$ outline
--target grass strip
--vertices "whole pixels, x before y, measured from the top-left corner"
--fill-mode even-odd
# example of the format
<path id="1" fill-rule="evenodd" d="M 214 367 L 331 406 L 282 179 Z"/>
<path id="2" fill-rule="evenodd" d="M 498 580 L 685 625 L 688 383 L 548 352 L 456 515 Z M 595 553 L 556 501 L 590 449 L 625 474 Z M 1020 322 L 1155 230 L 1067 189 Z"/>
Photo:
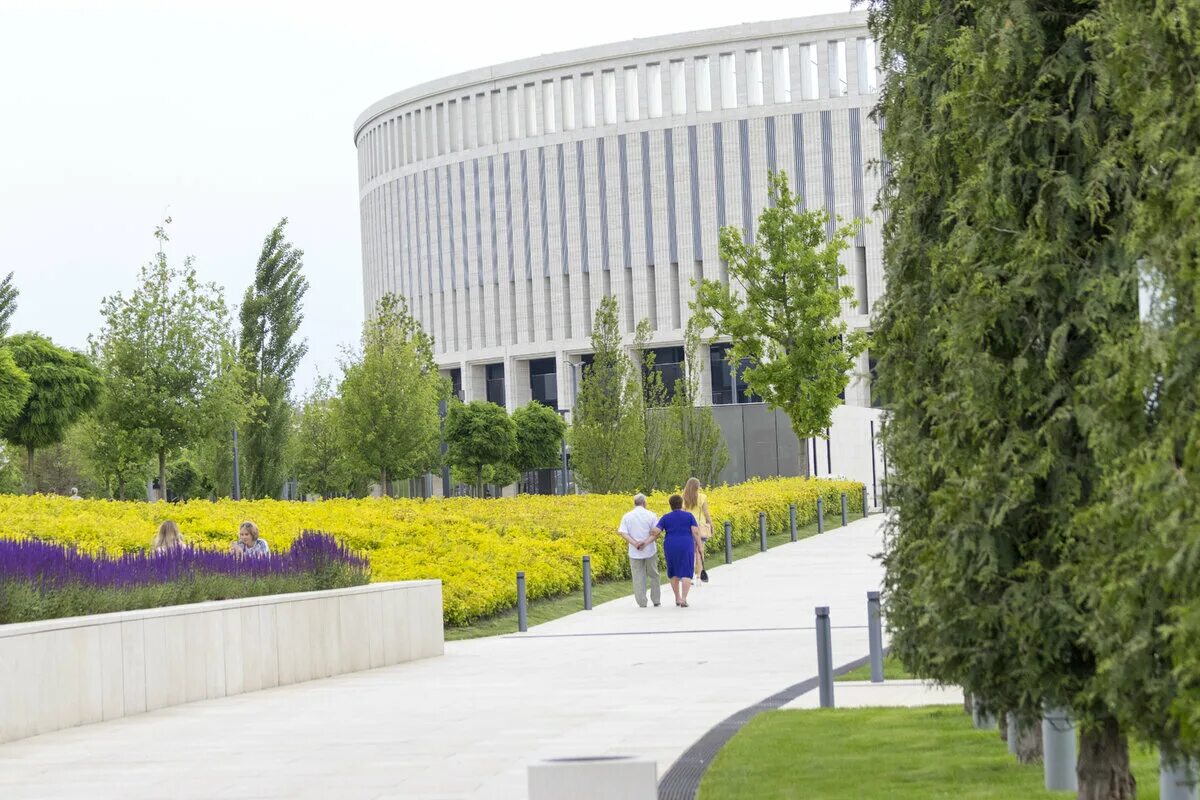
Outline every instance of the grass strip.
<path id="1" fill-rule="evenodd" d="M 698 800 L 801 800 L 860 800 L 865 797 L 893 800 L 1029 800 L 1070 797 L 1074 794 L 1044 791 L 1041 765 L 1019 765 L 995 730 L 977 731 L 960 706 L 928 706 L 913 708 L 882 708 L 772 711 L 758 715 L 721 750 L 701 781 Z M 1157 754 L 1150 749 L 1131 747 L 1131 758 L 1141 800 L 1158 799 Z"/>

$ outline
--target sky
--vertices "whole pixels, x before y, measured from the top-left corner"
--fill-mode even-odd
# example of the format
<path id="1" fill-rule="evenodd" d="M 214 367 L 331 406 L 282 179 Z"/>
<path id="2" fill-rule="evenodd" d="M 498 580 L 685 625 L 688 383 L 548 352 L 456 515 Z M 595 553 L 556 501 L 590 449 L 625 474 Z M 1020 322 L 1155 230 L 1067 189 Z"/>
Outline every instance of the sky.
<path id="1" fill-rule="evenodd" d="M 288 217 L 288 238 L 302 251 L 309 287 L 301 332 L 310 350 L 295 379 L 302 394 L 319 374 L 338 377 L 341 348 L 356 341 L 364 315 L 354 121 L 370 104 L 409 86 L 474 68 L 562 50 L 716 26 L 850 10 L 850 0 L 755 0 L 744 2 L 602 0 L 597 5 L 545 0 L 410 2 L 267 0 L 0 0 L 0 276 L 11 270 L 20 293 L 12 331 L 36 330 L 65 346 L 83 349 L 101 326 L 101 299 L 135 289 L 138 270 L 157 252 L 153 229 L 170 216 L 168 258 L 175 265 L 190 255 L 201 279 L 222 286 L 232 314 L 250 282 L 263 239 L 280 218 Z"/>

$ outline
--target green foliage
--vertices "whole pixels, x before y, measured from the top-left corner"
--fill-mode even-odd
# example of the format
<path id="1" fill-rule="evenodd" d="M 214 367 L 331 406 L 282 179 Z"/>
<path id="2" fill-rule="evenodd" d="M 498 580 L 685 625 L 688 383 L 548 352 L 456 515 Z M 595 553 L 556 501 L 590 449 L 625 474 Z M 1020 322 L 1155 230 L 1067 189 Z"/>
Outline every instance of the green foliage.
<path id="1" fill-rule="evenodd" d="M 103 496 L 113 499 L 139 498 L 143 495 L 145 483 L 155 472 L 151 466 L 152 452 L 144 430 L 126 430 L 104 421 L 114 419 L 115 413 L 106 405 L 113 402 L 110 392 L 104 391 L 97 410 L 84 416 L 71 430 L 68 436 L 75 444 L 98 495 L 103 486 Z"/>
<path id="2" fill-rule="evenodd" d="M 294 437 L 296 444 L 295 470 L 302 492 L 328 498 L 350 495 L 355 489 L 355 476 L 348 452 L 340 435 L 339 400 L 334 394 L 328 378 L 319 377 L 304 402 L 296 418 L 296 431 Z"/>
<path id="3" fill-rule="evenodd" d="M 448 463 L 462 474 L 470 477 L 470 483 L 475 486 L 478 495 L 482 496 L 486 469 L 510 464 L 517 450 L 516 427 L 504 407 L 485 401 L 473 401 L 465 404 L 457 401 L 450 405 L 445 421 L 444 437 L 448 447 L 446 456 Z"/>
<path id="4" fill-rule="evenodd" d="M 5 426 L 3 434 L 8 441 L 25 449 L 27 454 L 27 483 L 32 491 L 35 479 L 33 456 L 35 450 L 61 442 L 69 426 L 98 403 L 101 390 L 101 375 L 86 355 L 56 346 L 48 339 L 32 332 L 9 337 L 5 342 L 6 350 L 11 353 L 16 364 L 30 379 L 31 390 L 20 414 Z"/>
<path id="5" fill-rule="evenodd" d="M 292 430 L 292 408 L 289 397 L 296 369 L 307 351 L 306 343 L 295 338 L 302 319 L 302 302 L 309 285 L 302 273 L 303 253 L 284 238 L 287 219 L 283 218 L 265 239 L 255 270 L 255 281 L 246 291 L 240 312 L 241 332 L 240 346 L 246 378 L 246 394 L 261 398 L 260 406 L 243 427 L 241 441 L 243 497 L 250 498 L 277 497 L 288 474 L 288 438 Z"/>
<path id="6" fill-rule="evenodd" d="M 154 232 L 161 245 L 155 260 L 140 270 L 137 289 L 128 297 L 118 293 L 103 300 L 101 311 L 105 324 L 93 345 L 108 385 L 109 401 L 102 406 L 101 424 L 124 432 L 127 439 L 142 442 L 158 458 L 160 485 L 165 492 L 167 457 L 209 436 L 224 434 L 245 415 L 247 405 L 241 393 L 241 372 L 230 337 L 229 320 L 221 289 L 213 283 L 201 283 L 189 257 L 180 268 L 171 266 L 161 248 L 168 239 L 164 226 Z"/>
<path id="7" fill-rule="evenodd" d="M 580 484 L 589 491 L 600 493 L 626 492 L 635 490 L 643 478 L 645 425 L 641 389 L 637 371 L 623 347 L 619 324 L 619 307 L 615 296 L 602 297 L 595 315 L 592 336 L 593 362 L 584 368 L 574 409 L 570 437 L 573 468 Z"/>
<path id="8" fill-rule="evenodd" d="M 694 316 L 689 319 L 684 335 L 684 376 L 676 384 L 671 406 L 677 437 L 682 446 L 686 476 L 679 486 L 689 477 L 696 476 L 703 486 L 710 486 L 716 482 L 728 461 L 729 454 L 724 435 L 717 423 L 710 405 L 700 400 L 702 368 L 699 354 L 703 322 Z"/>
<path id="9" fill-rule="evenodd" d="M 880 383 L 892 406 L 884 437 L 892 472 L 889 495 L 897 509 L 886 539 L 886 598 L 893 650 L 912 672 L 962 686 L 991 705 L 1034 717 L 1045 704 L 1069 706 L 1084 722 L 1079 770 L 1082 796 L 1126 797 L 1131 787 L 1125 742 L 1112 724 L 1112 710 L 1096 690 L 1097 655 L 1086 638 L 1098 618 L 1087 609 L 1087 592 L 1075 565 L 1093 543 L 1075 521 L 1098 497 L 1100 470 L 1085 433 L 1096 412 L 1089 400 L 1091 368 L 1110 333 L 1137 314 L 1131 284 L 1135 264 L 1123 237 L 1131 188 L 1128 168 L 1112 145 L 1127 124 L 1102 98 L 1091 51 L 1079 27 L 1100 3 L 904 3 L 880 0 L 872 4 L 872 28 L 897 76 L 886 82 L 878 112 L 887 120 L 883 150 L 892 170 L 883 196 L 888 294 L 876 309 Z"/>
<path id="10" fill-rule="evenodd" d="M 519 472 L 556 467 L 561 463 L 561 442 L 566 433 L 566 425 L 561 415 L 535 400 L 513 411 L 512 417 L 516 430 L 516 451 L 512 464 Z"/>
<path id="11" fill-rule="evenodd" d="M 10 271 L 0 282 L 0 338 L 8 335 L 11 325 L 11 319 L 16 310 L 19 291 L 13 284 L 14 273 Z"/>
<path id="12" fill-rule="evenodd" d="M 414 478 L 437 464 L 441 437 L 438 404 L 450 392 L 447 383 L 439 374 L 432 356 L 433 341 L 409 312 L 405 300 L 390 294 L 383 297 L 375 315 L 364 324 L 361 352 L 351 355 L 343 366 L 344 374 L 340 389 L 339 415 L 344 445 L 355 457 L 362 469 L 377 476 L 386 490 L 389 479 Z"/>
<path id="13" fill-rule="evenodd" d="M 32 383 L 28 375 L 17 365 L 12 352 L 8 348 L 0 347 L 0 428 L 5 428 L 20 416 L 33 389 Z"/>
<path id="14" fill-rule="evenodd" d="M 636 327 L 634 346 L 640 370 L 644 416 L 644 441 L 643 474 L 640 488 L 646 492 L 669 490 L 681 487 L 688 477 L 685 451 L 678 436 L 670 388 L 666 386 L 660 370 L 655 367 L 655 354 L 646 347 L 651 333 L 649 321 L 643 318 Z"/>
<path id="15" fill-rule="evenodd" d="M 729 285 L 702 279 L 693 308 L 702 321 L 732 340 L 732 356 L 736 363 L 747 357 L 752 366 L 743 373 L 749 388 L 773 407 L 785 410 L 799 439 L 815 437 L 831 425 L 831 414 L 848 382 L 856 358 L 867 345 L 863 332 L 849 332 L 841 316 L 842 303 L 854 304 L 852 286 L 839 286 L 839 279 L 847 273 L 838 256 L 862 223 L 857 220 L 838 228 L 830 238 L 825 237 L 828 214 L 824 210 L 800 211 L 800 198 L 790 191 L 785 173 L 772 174 L 769 184 L 770 206 L 760 214 L 755 242 L 744 242 L 740 228 L 730 225 L 720 231 L 720 257 L 729 264 Z"/>
<path id="16" fill-rule="evenodd" d="M 1079 550 L 1077 582 L 1095 622 L 1084 629 L 1084 637 L 1096 653 L 1099 677 L 1097 692 L 1126 726 L 1140 737 L 1192 756 L 1200 755 L 1200 667 L 1195 656 L 1200 641 L 1200 535 L 1195 524 L 1200 508 L 1195 486 L 1200 473 L 1200 323 L 1196 307 L 1200 277 L 1200 225 L 1195 214 L 1200 158 L 1200 99 L 1195 92 L 1195 75 L 1200 66 L 1200 7 L 1194 2 L 1167 3 L 1106 0 L 1082 28 L 1095 56 L 1105 104 L 1129 120 L 1117 135 L 1114 159 L 1131 166 L 1136 182 L 1128 215 L 1127 247 L 1139 260 L 1139 275 L 1130 270 L 1106 277 L 1099 291 L 1131 298 L 1140 290 L 1150 303 L 1140 324 L 1133 312 L 1111 320 L 1104 348 L 1093 363 L 1092 412 L 1087 428 L 1102 470 L 1101 500 L 1078 518 L 1079 536 L 1089 545 Z"/>

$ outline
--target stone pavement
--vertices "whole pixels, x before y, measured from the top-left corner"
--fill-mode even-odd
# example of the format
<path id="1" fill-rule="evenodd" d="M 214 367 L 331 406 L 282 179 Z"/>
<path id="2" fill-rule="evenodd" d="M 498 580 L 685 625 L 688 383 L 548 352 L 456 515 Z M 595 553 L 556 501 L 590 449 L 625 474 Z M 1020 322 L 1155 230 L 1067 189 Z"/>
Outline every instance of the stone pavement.
<path id="1" fill-rule="evenodd" d="M 866 591 L 879 589 L 883 567 L 871 556 L 881 550 L 880 515 L 710 571 L 711 581 L 692 592 L 689 609 L 676 608 L 666 587 L 661 608 L 638 609 L 629 597 L 532 628 L 526 634 L 447 643 L 444 657 L 168 709 L 0 745 L 0 798 L 155 798 L 380 798 L 524 798 L 527 764 L 542 758 L 630 753 L 656 759 L 660 778 L 683 751 L 723 718 L 816 673 L 813 607 L 830 605 L 835 666 L 867 654 Z"/>
<path id="2" fill-rule="evenodd" d="M 834 705 L 838 708 L 887 707 L 911 707 L 933 705 L 956 705 L 962 707 L 963 695 L 961 688 L 952 686 L 944 687 L 920 680 L 891 680 L 877 684 L 866 681 L 852 681 L 834 682 Z M 783 709 L 811 709 L 819 707 L 819 696 L 816 690 L 802 695 L 785 705 Z"/>

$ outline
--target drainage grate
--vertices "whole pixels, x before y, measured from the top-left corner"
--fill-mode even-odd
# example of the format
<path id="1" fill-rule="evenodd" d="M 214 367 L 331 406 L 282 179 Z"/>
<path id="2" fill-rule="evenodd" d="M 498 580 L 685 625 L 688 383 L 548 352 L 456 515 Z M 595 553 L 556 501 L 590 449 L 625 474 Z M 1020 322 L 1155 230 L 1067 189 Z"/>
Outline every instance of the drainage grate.
<path id="1" fill-rule="evenodd" d="M 778 709 L 800 696 L 817 688 L 819 678 L 813 677 L 789 687 L 735 713 L 712 728 L 680 756 L 660 781 L 658 791 L 658 800 L 694 800 L 701 780 L 708 766 L 719 751 L 742 727 L 761 712 Z M 870 662 L 870 655 L 834 668 L 835 677 L 851 671 Z"/>

